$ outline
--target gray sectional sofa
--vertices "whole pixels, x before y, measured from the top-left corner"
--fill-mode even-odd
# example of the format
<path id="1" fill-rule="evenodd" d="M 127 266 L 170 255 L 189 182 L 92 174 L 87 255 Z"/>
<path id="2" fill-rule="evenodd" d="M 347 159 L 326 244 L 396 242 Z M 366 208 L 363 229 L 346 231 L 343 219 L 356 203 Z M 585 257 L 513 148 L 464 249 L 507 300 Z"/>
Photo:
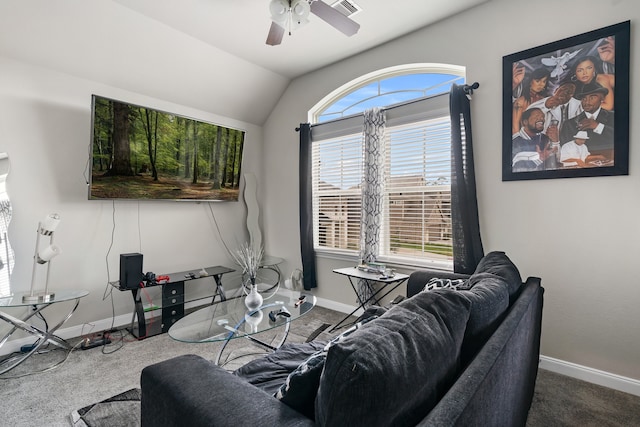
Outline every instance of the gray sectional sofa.
<path id="1" fill-rule="evenodd" d="M 286 345 L 271 355 L 251 362 L 232 374 L 204 359 L 193 355 L 180 356 L 145 368 L 141 376 L 143 426 L 229 426 L 252 425 L 301 426 L 309 425 L 344 426 L 524 426 L 532 399 L 538 367 L 543 295 L 540 279 L 531 277 L 523 283 L 519 271 L 503 252 L 491 252 L 484 257 L 473 275 L 465 276 L 433 271 L 414 271 L 407 284 L 407 299 L 388 308 L 382 307 L 367 311 L 367 318 L 331 341 Z M 433 277 L 465 280 L 457 289 L 438 289 L 421 292 Z"/>

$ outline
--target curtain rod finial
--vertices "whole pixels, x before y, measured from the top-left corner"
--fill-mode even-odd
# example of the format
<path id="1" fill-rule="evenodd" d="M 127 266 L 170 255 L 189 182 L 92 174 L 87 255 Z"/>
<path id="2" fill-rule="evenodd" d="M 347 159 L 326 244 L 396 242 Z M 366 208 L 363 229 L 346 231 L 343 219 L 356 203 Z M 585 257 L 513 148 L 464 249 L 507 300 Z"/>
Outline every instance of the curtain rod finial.
<path id="1" fill-rule="evenodd" d="M 479 83 L 477 82 L 472 83 L 474 84 L 468 85 L 465 84 L 463 88 L 464 92 L 469 100 L 470 100 L 474 90 L 478 88 L 479 88 Z"/>
<path id="2" fill-rule="evenodd" d="M 474 90 L 479 88 L 479 83 L 477 82 L 472 83 L 474 84 L 468 85 L 464 85 L 464 89 L 465 93 L 469 93 L 472 94 Z"/>

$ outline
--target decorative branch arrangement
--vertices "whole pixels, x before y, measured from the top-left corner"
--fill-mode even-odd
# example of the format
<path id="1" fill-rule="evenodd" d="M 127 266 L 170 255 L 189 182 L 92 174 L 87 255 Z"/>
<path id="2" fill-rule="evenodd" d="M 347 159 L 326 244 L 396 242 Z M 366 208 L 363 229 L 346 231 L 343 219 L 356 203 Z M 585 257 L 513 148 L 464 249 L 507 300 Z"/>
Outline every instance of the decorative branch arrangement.
<path id="1" fill-rule="evenodd" d="M 262 247 L 255 247 L 246 242 L 232 254 L 235 261 L 240 265 L 243 270 L 243 274 L 247 274 L 250 278 L 255 279 L 264 253 Z"/>

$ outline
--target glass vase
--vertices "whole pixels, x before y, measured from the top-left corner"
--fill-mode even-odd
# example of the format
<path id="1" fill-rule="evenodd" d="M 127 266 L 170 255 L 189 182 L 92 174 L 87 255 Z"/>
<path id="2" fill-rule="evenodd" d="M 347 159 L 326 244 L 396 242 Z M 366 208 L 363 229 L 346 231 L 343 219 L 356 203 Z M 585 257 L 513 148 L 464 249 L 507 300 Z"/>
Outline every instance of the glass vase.
<path id="1" fill-rule="evenodd" d="M 264 316 L 262 310 L 258 309 L 254 310 L 248 310 L 244 317 L 245 319 L 245 332 L 250 333 L 254 333 L 258 332 L 258 327 L 262 321 Z"/>
<path id="2" fill-rule="evenodd" d="M 263 299 L 262 295 L 258 291 L 257 286 L 255 282 L 255 277 L 250 277 L 250 291 L 245 298 L 245 304 L 247 308 L 251 311 L 258 309 L 262 305 Z"/>

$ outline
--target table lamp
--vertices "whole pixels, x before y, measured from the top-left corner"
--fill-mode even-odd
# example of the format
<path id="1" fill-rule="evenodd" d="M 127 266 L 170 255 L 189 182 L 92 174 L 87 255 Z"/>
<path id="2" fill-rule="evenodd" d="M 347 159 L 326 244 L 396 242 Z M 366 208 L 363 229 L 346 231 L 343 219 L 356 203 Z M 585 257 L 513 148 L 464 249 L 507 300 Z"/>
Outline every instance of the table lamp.
<path id="1" fill-rule="evenodd" d="M 54 232 L 60 221 L 60 216 L 54 213 L 47 216 L 43 221 L 39 222 L 38 226 L 33 265 L 30 294 L 23 296 L 23 302 L 48 302 L 54 298 L 56 294 L 48 292 L 49 277 L 51 260 L 60 253 L 59 247 L 53 244 L 53 238 Z M 44 292 L 36 292 L 34 289 L 37 265 L 47 264 L 47 269 L 45 287 Z M 40 250 L 40 244 L 41 236 L 49 236 L 49 244 Z"/>

